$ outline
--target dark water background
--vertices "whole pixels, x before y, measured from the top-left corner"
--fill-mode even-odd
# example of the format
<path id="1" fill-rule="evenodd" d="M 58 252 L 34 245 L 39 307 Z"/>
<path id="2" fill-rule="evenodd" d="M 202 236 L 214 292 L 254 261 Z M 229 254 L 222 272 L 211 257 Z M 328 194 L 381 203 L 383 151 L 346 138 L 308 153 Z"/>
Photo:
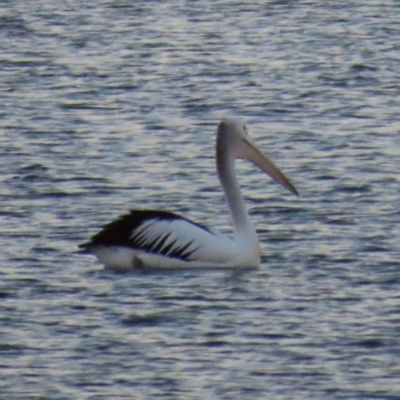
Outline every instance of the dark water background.
<path id="1" fill-rule="evenodd" d="M 400 265 L 399 259 L 400 81 L 400 4 L 395 1 L 108 1 L 15 1 L 0 2 L 0 375 L 0 397 L 6 399 L 400 399 Z M 291 179 L 302 194 L 297 200 L 247 163 L 238 163 L 239 178 L 262 243 L 263 260 L 260 269 L 249 271 L 188 271 L 120 274 L 104 270 L 92 257 L 75 254 L 78 245 L 105 224 L 132 207 L 156 207 L 176 211 L 204 224 L 229 232 L 229 220 L 214 169 L 214 135 L 217 122 L 223 116 L 235 116 L 247 124 L 250 134 Z"/>

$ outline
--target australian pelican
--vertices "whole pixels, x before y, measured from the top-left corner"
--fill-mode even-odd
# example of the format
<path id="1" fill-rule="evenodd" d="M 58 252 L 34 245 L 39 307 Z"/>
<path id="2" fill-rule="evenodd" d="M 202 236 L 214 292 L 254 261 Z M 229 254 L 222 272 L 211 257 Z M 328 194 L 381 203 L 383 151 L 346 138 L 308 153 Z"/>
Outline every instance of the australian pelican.
<path id="1" fill-rule="evenodd" d="M 249 136 L 246 127 L 232 120 L 223 120 L 218 124 L 216 140 L 216 163 L 218 175 L 227 201 L 234 228 L 233 238 L 226 237 L 174 213 L 156 210 L 133 210 L 107 225 L 87 242 L 78 246 L 88 252 L 94 254 L 107 268 L 121 270 L 136 268 L 237 267 L 254 267 L 260 264 L 260 246 L 256 231 L 249 218 L 234 171 L 234 161 L 239 158 L 251 161 L 276 181 L 297 196 L 297 190 L 284 175 L 261 151 Z"/>

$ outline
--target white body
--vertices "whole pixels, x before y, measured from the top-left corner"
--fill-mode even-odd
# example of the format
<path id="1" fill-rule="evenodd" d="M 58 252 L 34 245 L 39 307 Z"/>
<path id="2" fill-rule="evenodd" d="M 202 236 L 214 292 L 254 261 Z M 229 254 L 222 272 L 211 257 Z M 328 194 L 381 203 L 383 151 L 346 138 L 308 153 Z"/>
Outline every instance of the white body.
<path id="1" fill-rule="evenodd" d="M 134 268 L 155 268 L 159 269 L 190 268 L 194 267 L 198 268 L 255 267 L 259 265 L 260 261 L 260 250 L 258 238 L 254 237 L 252 233 L 247 237 L 231 239 L 219 234 L 211 234 L 183 220 L 169 224 L 169 229 L 175 230 L 177 237 L 180 233 L 184 233 L 182 238 L 187 237 L 195 238 L 194 242 L 189 249 L 194 248 L 201 242 L 202 247 L 194 251 L 190 259 L 186 261 L 166 256 L 133 249 L 128 247 L 116 246 L 99 246 L 91 251 L 98 259 L 102 263 L 108 268 L 119 270 L 126 270 Z M 165 223 L 160 222 L 158 227 L 162 229 L 165 228 Z"/>

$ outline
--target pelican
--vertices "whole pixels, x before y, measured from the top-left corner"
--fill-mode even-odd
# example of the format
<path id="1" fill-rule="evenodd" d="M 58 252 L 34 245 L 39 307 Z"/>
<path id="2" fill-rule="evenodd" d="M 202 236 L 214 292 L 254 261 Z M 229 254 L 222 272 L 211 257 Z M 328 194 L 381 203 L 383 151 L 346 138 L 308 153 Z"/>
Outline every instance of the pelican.
<path id="1" fill-rule="evenodd" d="M 107 225 L 87 242 L 78 246 L 85 252 L 93 253 L 106 268 L 117 270 L 126 270 L 138 268 L 186 268 L 257 267 L 260 263 L 260 245 L 256 231 L 249 217 L 236 177 L 234 166 L 235 159 L 245 159 L 251 161 L 272 178 L 295 195 L 299 195 L 296 189 L 285 176 L 261 151 L 248 134 L 246 126 L 228 118 L 218 123 L 216 139 L 216 164 L 218 176 L 225 195 L 233 225 L 233 238 L 226 237 L 186 218 L 171 212 L 156 210 L 133 210 Z"/>

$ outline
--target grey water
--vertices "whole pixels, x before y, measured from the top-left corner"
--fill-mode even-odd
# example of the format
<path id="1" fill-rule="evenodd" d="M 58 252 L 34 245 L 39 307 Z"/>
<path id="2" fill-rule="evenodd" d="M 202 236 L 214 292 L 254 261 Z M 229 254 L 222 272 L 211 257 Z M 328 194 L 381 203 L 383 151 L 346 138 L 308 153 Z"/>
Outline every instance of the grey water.
<path id="1" fill-rule="evenodd" d="M 102 0 L 94 2 L 42 0 L 33 2 L 16 0 L 0 2 L 0 399 L 400 399 L 400 214 L 399 210 L 400 132 L 400 4 L 395 1 L 150 1 Z M 159 208 L 173 211 L 227 234 L 231 233 L 227 208 L 215 173 L 214 146 L 216 124 L 226 115 L 246 122 L 250 135 L 291 180 L 302 195 L 296 199 L 247 162 L 237 162 L 238 177 L 262 245 L 261 268 L 247 271 L 227 270 L 200 270 L 118 273 L 106 270 L 93 257 L 77 253 L 77 246 L 106 224 L 131 208 Z"/>

